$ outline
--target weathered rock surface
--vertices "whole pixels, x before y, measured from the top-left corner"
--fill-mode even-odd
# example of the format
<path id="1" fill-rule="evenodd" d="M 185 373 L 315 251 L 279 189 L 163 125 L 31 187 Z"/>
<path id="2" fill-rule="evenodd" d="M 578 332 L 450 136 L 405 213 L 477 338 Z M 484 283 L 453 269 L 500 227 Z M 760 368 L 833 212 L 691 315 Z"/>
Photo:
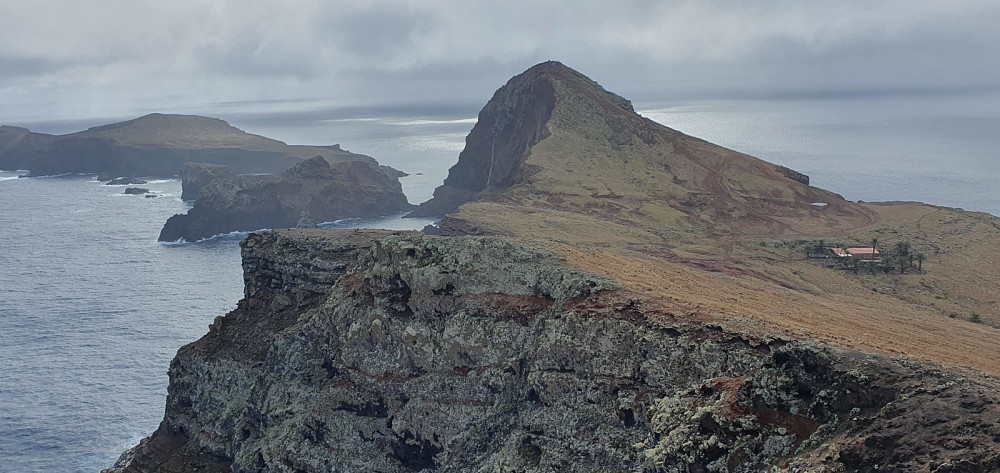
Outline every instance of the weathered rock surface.
<path id="1" fill-rule="evenodd" d="M 331 162 L 358 161 L 377 164 L 373 158 L 343 150 L 338 146 L 298 146 L 244 132 L 219 119 L 186 115 L 150 114 L 133 120 L 95 127 L 76 133 L 56 136 L 34 133 L 22 128 L 0 127 L 0 170 L 28 169 L 30 176 L 53 175 L 69 173 L 92 173 L 104 175 L 137 177 L 146 176 L 168 177 L 177 175 L 186 162 L 199 162 L 226 165 L 236 174 L 277 173 L 303 160 L 319 155 Z"/>
<path id="2" fill-rule="evenodd" d="M 332 164 L 320 156 L 299 163 L 287 171 L 275 175 L 216 178 L 203 188 L 193 208 L 186 214 L 173 216 L 166 223 L 159 237 L 159 241 L 195 241 L 223 233 L 271 228 L 294 228 L 304 211 L 318 222 L 357 217 L 376 217 L 410 209 L 397 178 L 391 178 L 376 166 L 363 162 L 351 161 Z"/>
<path id="3" fill-rule="evenodd" d="M 145 188 L 131 187 L 127 187 L 123 193 L 127 195 L 138 195 L 145 194 L 149 193 L 149 189 Z"/>
<path id="4" fill-rule="evenodd" d="M 201 194 L 201 190 L 211 182 L 219 178 L 235 179 L 236 176 L 227 166 L 207 163 L 186 163 L 181 170 L 182 193 L 181 200 L 196 200 Z"/>
<path id="5" fill-rule="evenodd" d="M 233 312 L 214 321 L 205 337 L 181 349 L 170 367 L 170 384 L 165 419 L 155 434 L 124 455 L 110 472 L 220 471 L 368 471 L 391 472 L 434 471 L 720 471 L 994 471 L 1000 467 L 1000 384 L 993 378 L 900 360 L 823 349 L 790 340 L 758 338 L 649 311 L 603 279 L 567 268 L 557 257 L 499 237 L 429 237 L 415 232 L 291 230 L 252 234 L 243 244 L 245 297 Z"/>

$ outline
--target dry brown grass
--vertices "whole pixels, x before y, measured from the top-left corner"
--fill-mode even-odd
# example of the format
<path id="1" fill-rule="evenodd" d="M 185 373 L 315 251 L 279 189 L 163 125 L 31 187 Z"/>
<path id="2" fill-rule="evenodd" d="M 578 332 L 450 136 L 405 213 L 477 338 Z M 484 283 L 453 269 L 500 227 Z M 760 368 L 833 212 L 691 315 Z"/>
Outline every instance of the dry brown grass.
<path id="1" fill-rule="evenodd" d="M 1000 374 L 1000 329 L 959 319 L 951 319 L 932 307 L 902 301 L 894 295 L 874 293 L 861 287 L 849 277 L 828 269 L 831 284 L 840 287 L 840 293 L 814 293 L 800 289 L 789 289 L 766 279 L 766 274 L 740 274 L 736 269 L 728 273 L 700 270 L 646 255 L 621 253 L 612 251 L 571 249 L 566 251 L 567 261 L 575 267 L 612 277 L 652 308 L 679 319 L 695 319 L 716 322 L 735 330 L 805 339 L 811 339 L 861 351 L 904 356 L 975 368 L 993 374 Z"/>
<path id="2" fill-rule="evenodd" d="M 589 101 L 563 97 L 548 124 L 551 135 L 533 147 L 524 164 L 527 171 L 521 183 L 484 202 L 464 204 L 453 218 L 489 234 L 505 235 L 563 251 L 571 265 L 618 279 L 626 289 L 663 314 L 722 322 L 736 329 L 813 339 L 859 350 L 927 359 L 1000 374 L 1000 301 L 1000 218 L 913 203 L 866 204 L 849 202 L 834 193 L 796 183 L 771 164 L 670 130 L 610 106 L 602 108 Z M 805 260 L 804 241 L 821 239 L 857 246 L 868 245 L 875 236 L 883 249 L 903 240 L 927 256 L 924 274 L 886 275 L 851 274 Z M 969 322 L 975 313 L 983 323 Z"/>
<path id="3" fill-rule="evenodd" d="M 694 231 L 641 227 L 629 222 L 608 221 L 599 214 L 591 215 L 494 201 L 464 206 L 458 215 L 490 233 L 506 235 L 559 251 L 573 267 L 615 278 L 650 310 L 668 317 L 716 322 L 735 330 L 812 340 L 867 352 L 935 361 L 1000 374 L 1000 284 L 1000 230 L 995 217 L 911 203 L 865 204 L 872 217 L 866 224 L 830 231 L 829 227 L 814 226 L 815 232 L 795 234 L 795 239 L 773 239 L 770 235 L 748 233 L 710 237 Z M 874 236 L 878 237 L 884 249 L 904 239 L 928 256 L 922 273 L 885 275 L 855 274 L 806 260 L 802 245 L 795 247 L 796 239 L 822 239 L 864 245 Z M 979 314 L 983 323 L 970 322 L 973 313 Z M 802 221 L 795 226 L 808 229 L 809 222 Z"/>

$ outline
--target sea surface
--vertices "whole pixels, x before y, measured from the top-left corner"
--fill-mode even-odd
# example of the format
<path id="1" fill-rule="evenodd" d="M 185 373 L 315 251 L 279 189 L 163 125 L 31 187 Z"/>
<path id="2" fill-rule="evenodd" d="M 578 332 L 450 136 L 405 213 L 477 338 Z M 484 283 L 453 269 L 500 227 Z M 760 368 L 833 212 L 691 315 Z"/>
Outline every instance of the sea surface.
<path id="1" fill-rule="evenodd" d="M 16 172 L 0 172 L 0 439 L 0 472 L 96 471 L 111 465 L 120 453 L 154 430 L 163 416 L 169 362 L 179 347 L 202 336 L 213 318 L 234 308 L 243 291 L 238 243 L 246 234 L 226 235 L 195 243 L 162 244 L 155 241 L 165 219 L 186 209 L 177 180 L 157 180 L 147 185 L 158 197 L 122 196 L 123 186 L 106 186 L 85 175 L 18 180 Z M 1000 214 L 1000 95 L 980 94 L 692 101 L 635 104 L 643 115 L 679 130 L 809 174 L 813 183 L 855 200 L 914 200 Z M 222 116 L 243 130 L 296 143 L 340 145 L 412 174 L 400 180 L 412 204 L 427 200 L 454 163 L 474 122 L 475 109 L 445 112 L 396 114 L 314 111 L 296 116 L 238 113 Z M 380 219 L 354 219 L 324 225 L 345 228 L 422 228 L 429 220 L 405 220 L 396 215 Z M 61 132 L 57 124 L 25 124 L 38 131 Z"/>

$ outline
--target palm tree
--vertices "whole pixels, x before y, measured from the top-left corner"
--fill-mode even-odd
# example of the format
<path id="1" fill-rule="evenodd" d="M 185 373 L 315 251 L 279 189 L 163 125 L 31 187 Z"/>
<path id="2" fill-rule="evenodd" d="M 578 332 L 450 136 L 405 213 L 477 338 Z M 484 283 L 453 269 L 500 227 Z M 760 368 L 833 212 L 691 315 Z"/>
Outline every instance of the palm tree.
<path id="1" fill-rule="evenodd" d="M 871 272 L 873 275 L 875 273 L 874 264 L 875 257 L 876 251 L 876 247 L 878 242 L 878 238 L 874 237 L 872 239 L 872 245 L 871 262 L 870 266 Z"/>
<path id="2" fill-rule="evenodd" d="M 914 255 L 914 256 L 918 262 L 918 271 L 922 272 L 922 263 L 925 259 L 925 255 L 923 253 L 919 252 Z"/>

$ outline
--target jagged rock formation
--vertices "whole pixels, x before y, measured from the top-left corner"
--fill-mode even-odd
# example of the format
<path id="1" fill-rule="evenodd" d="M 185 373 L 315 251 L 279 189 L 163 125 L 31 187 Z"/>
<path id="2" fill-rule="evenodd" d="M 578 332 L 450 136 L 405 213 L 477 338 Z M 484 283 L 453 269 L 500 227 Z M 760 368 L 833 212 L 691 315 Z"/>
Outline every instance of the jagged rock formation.
<path id="1" fill-rule="evenodd" d="M 196 200 L 201 194 L 201 190 L 211 182 L 218 178 L 236 179 L 236 175 L 226 166 L 206 163 L 186 163 L 181 170 L 182 196 L 182 200 Z"/>
<path id="2" fill-rule="evenodd" d="M 697 471 L 757 472 L 780 466 L 793 471 L 990 471 L 1000 467 L 1000 390 L 996 379 L 898 360 L 819 348 L 792 340 L 731 332 L 716 325 L 684 322 L 645 308 L 604 278 L 569 269 L 554 255 L 502 239 L 473 237 L 441 238 L 411 233 L 293 230 L 252 235 L 243 243 L 246 296 L 231 314 L 217 318 L 204 338 L 181 349 L 171 365 L 166 417 L 156 433 L 126 454 L 109 472 L 213 471 L 533 472 L 580 469 L 614 472 Z"/>
<path id="3" fill-rule="evenodd" d="M 203 188 L 193 208 L 186 213 L 169 218 L 159 236 L 159 241 L 195 241 L 223 233 L 271 228 L 294 228 L 304 211 L 322 223 L 344 218 L 381 216 L 410 209 L 398 179 L 391 178 L 376 166 L 356 161 L 329 164 L 324 158 L 317 156 L 276 175 L 216 178 Z"/>
<path id="4" fill-rule="evenodd" d="M 319 155 L 331 162 L 360 161 L 377 164 L 372 157 L 343 151 L 339 146 L 298 146 L 244 132 L 219 119 L 185 115 L 151 114 L 133 120 L 95 127 L 78 133 L 56 136 L 32 133 L 23 128 L 7 127 L 0 128 L 0 170 L 28 169 L 30 176 L 52 175 L 68 173 L 92 173 L 113 176 L 154 176 L 167 177 L 177 175 L 186 162 L 198 162 L 225 165 L 238 174 L 280 172 L 300 161 Z"/>

